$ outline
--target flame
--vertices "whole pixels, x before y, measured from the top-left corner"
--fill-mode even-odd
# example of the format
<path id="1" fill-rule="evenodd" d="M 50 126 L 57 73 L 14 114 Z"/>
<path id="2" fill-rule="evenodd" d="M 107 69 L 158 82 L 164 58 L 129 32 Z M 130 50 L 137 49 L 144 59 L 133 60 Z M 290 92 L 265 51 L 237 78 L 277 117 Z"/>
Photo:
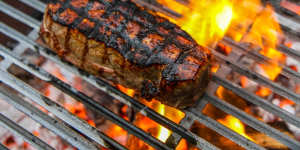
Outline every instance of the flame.
<path id="1" fill-rule="evenodd" d="M 242 40 L 243 41 L 256 44 L 263 48 L 263 51 L 270 50 L 266 48 L 273 48 L 275 49 L 279 41 L 278 37 L 282 34 L 282 32 L 278 23 L 277 19 L 274 14 L 274 11 L 270 5 L 267 5 L 264 9 L 260 11 L 258 15 L 253 21 L 254 21 L 251 25 L 250 29 L 248 32 Z"/>
<path id="2" fill-rule="evenodd" d="M 240 134 L 241 135 L 250 140 L 253 141 L 253 139 L 247 135 L 245 131 L 245 127 L 243 123 L 238 119 L 230 115 L 228 115 L 223 119 L 218 120 L 218 122 L 219 122 L 225 126 Z"/>
<path id="3" fill-rule="evenodd" d="M 245 127 L 243 123 L 238 119 L 230 115 L 228 115 L 224 118 L 216 120 L 225 126 L 240 134 L 241 135 L 250 140 L 252 140 L 252 138 L 247 135 L 245 131 Z M 224 87 L 220 86 L 219 86 L 216 92 L 216 96 L 222 99 L 226 98 L 224 97 L 224 93 L 226 89 Z"/>
<path id="4" fill-rule="evenodd" d="M 218 70 L 220 66 L 219 64 L 213 64 L 211 68 L 211 72 L 216 73 Z"/>
<path id="5" fill-rule="evenodd" d="M 135 119 L 134 124 L 143 130 L 150 133 L 150 134 L 154 136 L 158 139 L 163 142 L 166 142 L 171 133 L 169 130 L 153 121 L 147 117 L 144 116 L 140 114 L 138 114 Z M 160 114 L 168 118 L 178 124 L 180 120 L 184 117 L 184 113 L 174 108 L 165 105 L 154 99 L 153 98 L 150 102 L 146 100 L 142 99 L 141 98 L 141 102 L 145 104 L 147 106 L 153 109 Z M 147 145 L 135 137 L 130 135 L 127 141 L 127 145 L 129 148 L 140 149 L 145 149 L 152 150 L 153 148 L 148 145 Z M 124 133 L 122 128 L 121 128 L 117 126 L 113 126 L 109 131 L 110 131 L 109 137 L 121 137 L 121 135 L 127 135 L 127 132 Z M 117 85 L 117 88 L 128 95 L 132 97 L 134 96 L 135 91 L 132 89 L 127 88 L 121 85 Z M 127 108 L 127 106 L 123 107 L 122 107 L 121 111 L 125 112 Z M 184 147 L 184 143 L 180 146 Z M 118 132 L 118 134 L 116 133 L 114 132 Z"/>
<path id="6" fill-rule="evenodd" d="M 170 0 L 157 0 L 158 3 L 162 4 L 162 5 L 167 7 L 171 9 L 179 14 L 184 14 L 184 12 L 188 11 L 189 7 L 188 9 L 188 6 L 183 5 L 180 3 L 176 1 Z"/>
<path id="7" fill-rule="evenodd" d="M 162 141 L 165 142 L 170 135 L 171 133 L 170 131 L 162 126 L 159 126 L 159 130 L 157 138 Z M 158 113 L 162 115 L 165 115 L 165 106 L 162 104 L 161 103 L 158 107 Z"/>
<path id="8" fill-rule="evenodd" d="M 157 0 L 162 4 L 167 7 L 182 15 L 182 18 L 176 19 L 163 15 L 160 12 L 159 14 L 180 26 L 184 30 L 190 34 L 200 45 L 207 46 L 211 46 L 215 44 L 218 40 L 222 39 L 226 32 L 229 26 L 234 15 L 233 10 L 233 6 L 231 0 L 209 0 L 211 1 L 203 0 L 190 0 L 187 6 L 181 4 L 173 0 Z"/>
<path id="9" fill-rule="evenodd" d="M 182 17 L 178 19 L 167 17 L 172 21 L 178 25 L 192 36 L 200 45 L 207 46 L 214 46 L 216 42 L 222 39 L 225 34 L 238 42 L 243 42 L 252 43 L 263 48 L 260 52 L 263 55 L 272 59 L 272 62 L 267 64 L 261 64 L 261 67 L 264 69 L 270 80 L 274 80 L 283 69 L 278 65 L 285 62 L 285 55 L 276 50 L 276 46 L 280 41 L 280 37 L 282 37 L 282 33 L 276 17 L 275 17 L 273 8 L 269 5 L 263 6 L 260 0 L 246 0 L 242 1 L 238 0 L 209 0 L 211 1 L 203 0 L 190 0 L 189 4 L 186 6 L 174 0 L 157 0 L 163 5 L 182 15 Z M 227 48 L 224 49 L 225 54 L 230 53 L 231 49 Z M 286 0 L 281 5 L 287 5 Z M 214 71 L 216 71 L 216 67 Z"/>
<path id="10" fill-rule="evenodd" d="M 268 5 L 258 13 L 256 18 L 255 18 L 253 23 L 251 26 L 249 31 L 244 36 L 241 40 L 241 41 L 245 42 L 252 43 L 261 47 L 263 49 L 259 52 L 265 56 L 272 59 L 272 62 L 268 63 L 260 64 L 270 80 L 274 80 L 280 73 L 282 69 L 279 65 L 280 64 L 284 63 L 286 59 L 286 56 L 278 51 L 276 48 L 280 40 L 280 38 L 282 34 L 280 27 L 276 18 L 274 15 L 274 11 L 270 5 Z"/>
<path id="11" fill-rule="evenodd" d="M 184 13 L 189 15 L 186 15 L 183 18 L 179 19 L 179 24 L 182 28 L 184 30 L 190 34 L 200 45 L 209 46 L 213 45 L 218 40 L 222 39 L 226 32 L 227 28 L 228 28 L 233 17 L 233 12 L 232 3 L 228 0 L 213 0 L 209 1 L 205 0 L 192 0 L 189 5 L 190 10 Z M 205 10 L 205 14 L 204 11 L 202 11 Z"/>
<path id="12" fill-rule="evenodd" d="M 118 89 L 126 94 L 131 97 L 133 97 L 135 92 L 133 89 L 127 88 L 119 84 L 117 86 Z"/>

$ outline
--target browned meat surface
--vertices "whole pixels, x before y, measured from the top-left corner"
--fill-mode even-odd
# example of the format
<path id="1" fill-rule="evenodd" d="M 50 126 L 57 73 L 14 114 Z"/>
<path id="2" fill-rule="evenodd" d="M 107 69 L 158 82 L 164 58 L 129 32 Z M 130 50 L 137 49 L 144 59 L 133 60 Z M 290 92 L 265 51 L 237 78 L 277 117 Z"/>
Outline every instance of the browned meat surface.
<path id="1" fill-rule="evenodd" d="M 41 28 L 40 34 L 45 43 L 60 56 L 78 67 L 90 73 L 100 77 L 114 84 L 120 84 L 128 88 L 134 89 L 139 97 L 150 99 L 154 98 L 159 100 L 163 103 L 178 108 L 184 108 L 191 105 L 203 94 L 209 80 L 210 75 L 209 71 L 211 54 L 208 50 L 200 46 L 185 32 L 176 25 L 171 23 L 167 20 L 143 9 L 128 0 L 57 0 L 56 2 L 52 2 L 48 5 Z"/>

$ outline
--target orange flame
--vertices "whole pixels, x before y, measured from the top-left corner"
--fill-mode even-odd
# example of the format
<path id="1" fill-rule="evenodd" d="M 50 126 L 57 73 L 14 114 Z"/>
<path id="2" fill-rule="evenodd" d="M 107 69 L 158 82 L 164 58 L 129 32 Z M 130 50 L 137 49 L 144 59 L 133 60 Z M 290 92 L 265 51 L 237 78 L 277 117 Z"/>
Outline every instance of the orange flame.
<path id="1" fill-rule="evenodd" d="M 164 127 L 158 124 L 146 117 L 141 115 L 138 115 L 135 120 L 134 124 L 142 129 L 147 132 L 149 132 L 158 139 L 163 142 L 167 142 L 166 141 L 172 132 L 170 131 Z M 184 113 L 174 108 L 165 105 L 154 99 L 153 98 L 150 102 L 146 100 L 142 99 L 140 100 L 147 106 L 153 109 L 160 114 L 164 116 L 177 123 L 184 117 Z M 130 144 L 134 139 L 135 143 L 134 141 L 135 146 L 131 145 L 128 147 L 133 147 L 137 149 L 145 149 L 152 150 L 152 148 L 143 144 L 142 142 L 138 141 L 135 140 L 134 137 L 129 137 L 128 143 L 126 144 Z M 134 96 L 135 91 L 132 89 L 127 88 L 121 85 L 117 85 L 117 88 L 128 95 L 132 97 Z M 119 134 L 115 135 L 116 130 L 117 129 L 113 128 L 109 131 L 113 131 L 111 133 L 113 137 L 117 137 L 121 136 Z M 122 130 L 119 126 L 120 132 L 118 133 L 123 133 L 123 128 Z M 124 111 L 123 109 L 127 109 L 128 108 L 123 106 L 122 111 Z M 180 147 L 184 147 L 184 142 Z"/>
<path id="2" fill-rule="evenodd" d="M 189 33 L 200 45 L 209 46 L 214 45 L 218 40 L 222 39 L 226 32 L 230 24 L 233 17 L 233 8 L 232 3 L 228 0 L 213 0 L 209 1 L 205 0 L 192 0 L 189 5 L 189 11 L 185 12 L 185 16 L 178 21 L 183 30 Z M 204 12 L 205 9 L 205 14 Z"/>
<path id="3" fill-rule="evenodd" d="M 174 0 L 159 0 L 157 1 L 182 15 L 180 19 L 168 18 L 183 28 L 182 29 L 189 33 L 200 45 L 207 46 L 214 46 L 216 42 L 222 39 L 225 34 L 235 40 L 254 44 L 261 47 L 262 49 L 260 53 L 272 59 L 272 63 L 260 65 L 264 69 L 270 80 L 274 80 L 281 71 L 279 64 L 285 62 L 285 57 L 283 54 L 276 50 L 276 45 L 280 42 L 279 38 L 282 34 L 281 30 L 271 5 L 263 6 L 260 0 L 246 0 L 242 1 L 238 0 L 190 0 L 189 5 L 185 6 Z M 230 52 L 230 49 L 224 49 L 226 54 Z"/>
<path id="4" fill-rule="evenodd" d="M 127 94 L 128 96 L 133 97 L 135 92 L 133 89 L 127 88 L 123 86 L 118 84 L 117 87 L 119 90 Z"/>
<path id="5" fill-rule="evenodd" d="M 229 128 L 243 136 L 248 139 L 253 141 L 253 139 L 247 135 L 245 131 L 245 127 L 243 123 L 238 119 L 230 115 L 228 115 L 223 119 L 218 120 L 218 122 L 219 122 L 225 126 Z"/>
<path id="6" fill-rule="evenodd" d="M 278 45 L 279 41 L 279 37 L 282 36 L 282 32 L 275 16 L 274 17 L 274 12 L 271 6 L 267 5 L 265 8 L 261 9 L 257 9 L 257 16 L 253 21 L 246 34 L 245 35 L 244 33 L 243 38 L 239 39 L 244 42 L 252 43 L 261 47 L 263 49 L 259 52 L 263 55 L 272 59 L 272 62 L 265 64 L 260 64 L 270 80 L 273 80 L 278 76 L 282 69 L 279 65 L 285 62 L 285 55 L 276 50 L 276 46 Z M 234 38 L 237 39 L 239 38 Z"/>
<path id="7" fill-rule="evenodd" d="M 211 46 L 215 44 L 218 40 L 222 39 L 226 32 L 229 26 L 234 15 L 233 12 L 233 8 L 231 0 L 190 0 L 188 6 L 185 6 L 173 0 L 157 0 L 162 4 L 168 7 L 178 13 L 182 15 L 183 17 L 179 19 L 175 19 L 168 17 L 170 21 L 174 22 L 187 32 L 201 45 L 207 46 Z M 166 17 L 165 15 L 162 16 Z"/>

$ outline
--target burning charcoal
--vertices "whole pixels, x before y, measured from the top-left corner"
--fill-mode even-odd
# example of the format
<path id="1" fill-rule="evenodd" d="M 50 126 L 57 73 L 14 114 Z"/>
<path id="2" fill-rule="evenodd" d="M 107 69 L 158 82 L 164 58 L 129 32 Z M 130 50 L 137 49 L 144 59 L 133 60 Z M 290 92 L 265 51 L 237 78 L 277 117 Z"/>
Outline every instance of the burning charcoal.
<path id="1" fill-rule="evenodd" d="M 27 49 L 22 55 L 23 58 L 26 58 L 29 62 L 38 66 L 41 66 L 46 60 L 45 58 L 41 56 L 36 52 L 29 49 Z"/>

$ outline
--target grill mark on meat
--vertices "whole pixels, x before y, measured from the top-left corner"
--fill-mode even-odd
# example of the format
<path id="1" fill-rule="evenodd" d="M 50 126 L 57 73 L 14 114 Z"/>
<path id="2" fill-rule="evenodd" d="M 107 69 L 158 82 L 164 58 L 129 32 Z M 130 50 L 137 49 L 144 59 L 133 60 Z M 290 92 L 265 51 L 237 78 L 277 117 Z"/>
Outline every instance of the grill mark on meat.
<path id="1" fill-rule="evenodd" d="M 64 55 L 64 56 L 71 52 L 70 48 L 68 42 L 69 44 L 70 38 L 70 34 L 71 36 L 70 32 L 70 28 L 68 28 L 67 33 L 65 39 L 66 39 L 64 45 L 66 46 L 64 46 L 66 50 L 65 54 Z"/>
<path id="2" fill-rule="evenodd" d="M 166 61 L 153 60 L 153 56 L 149 61 L 153 51 L 157 53 L 163 50 L 168 45 L 174 44 L 181 50 L 180 54 L 197 46 L 196 42 L 191 39 L 187 34 L 178 29 L 176 25 L 170 23 L 166 20 L 157 16 L 154 17 L 145 10 L 135 11 L 139 9 L 136 5 L 129 1 L 109 1 L 79 0 L 68 0 L 60 4 L 63 6 L 57 11 L 53 10 L 52 15 L 53 19 L 65 25 L 71 26 L 76 29 L 78 24 L 85 20 L 100 24 L 99 30 L 103 32 L 97 32 L 98 34 L 89 35 L 90 28 L 82 29 L 79 31 L 86 31 L 86 35 L 99 41 L 106 43 L 110 47 L 117 49 L 122 55 L 126 54 L 128 60 L 135 63 L 140 66 L 148 66 L 160 62 L 164 62 Z M 127 24 L 132 21 L 136 22 L 141 26 L 141 30 L 133 35 L 119 33 L 127 30 Z M 132 51 L 119 46 L 115 43 L 116 39 L 122 37 L 126 41 L 136 50 Z M 153 37 L 163 36 L 162 41 L 158 44 L 148 43 L 143 43 L 149 35 L 154 35 Z M 86 6 L 84 13 L 79 13 L 82 12 L 78 8 L 73 8 L 75 2 L 80 4 Z M 94 16 L 89 16 L 93 11 L 98 13 Z M 164 59 L 161 57 L 156 57 L 156 59 Z M 169 34 L 164 34 L 167 30 Z M 208 59 L 203 56 L 203 60 Z"/>
<path id="3" fill-rule="evenodd" d="M 45 19 L 50 18 L 50 25 L 41 27 L 49 28 L 47 31 L 41 28 L 41 35 L 45 42 L 62 57 L 84 70 L 101 77 L 116 84 L 120 84 L 139 91 L 142 97 L 147 99 L 156 98 L 169 105 L 183 108 L 191 105 L 204 90 L 209 80 L 209 70 L 210 52 L 205 48 L 200 46 L 185 32 L 176 25 L 171 23 L 167 20 L 143 9 L 137 6 L 129 0 L 123 0 L 119 1 L 111 0 L 60 0 L 56 1 L 51 1 L 47 8 L 43 24 L 46 24 Z M 53 24 L 60 26 L 61 31 L 67 29 L 66 33 L 63 37 L 64 45 L 60 47 L 58 43 L 62 37 L 61 35 L 56 35 L 52 28 Z M 51 37 L 47 40 L 49 32 Z M 48 44 L 54 41 L 54 44 Z"/>

